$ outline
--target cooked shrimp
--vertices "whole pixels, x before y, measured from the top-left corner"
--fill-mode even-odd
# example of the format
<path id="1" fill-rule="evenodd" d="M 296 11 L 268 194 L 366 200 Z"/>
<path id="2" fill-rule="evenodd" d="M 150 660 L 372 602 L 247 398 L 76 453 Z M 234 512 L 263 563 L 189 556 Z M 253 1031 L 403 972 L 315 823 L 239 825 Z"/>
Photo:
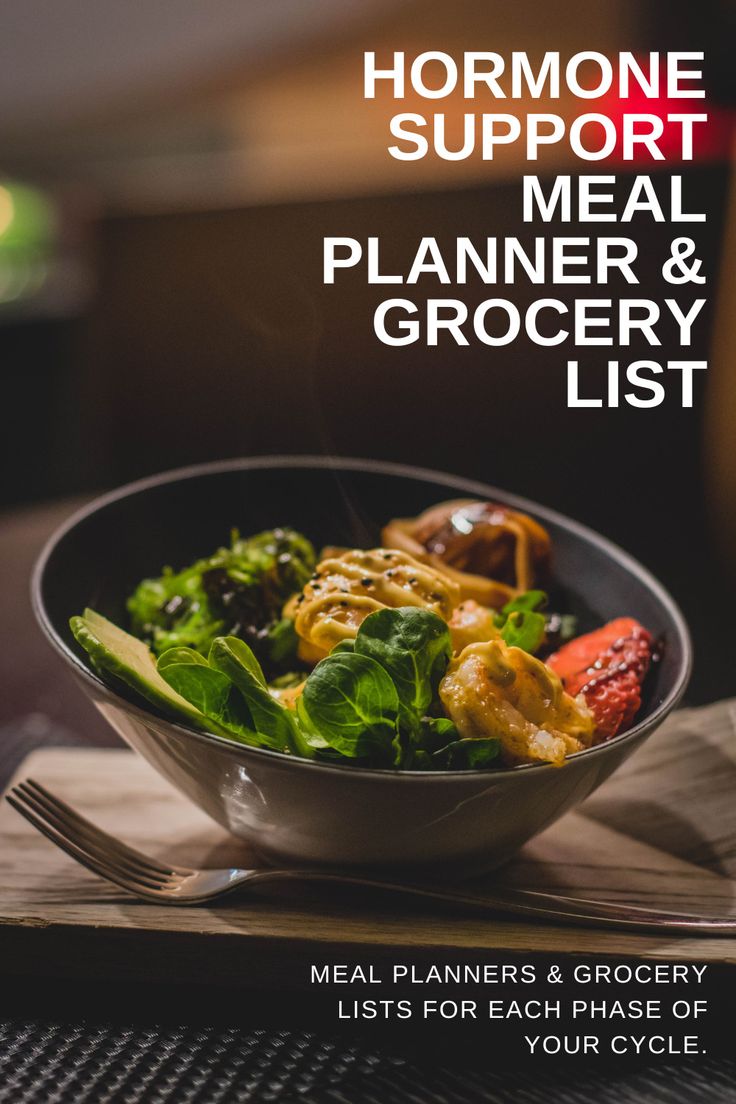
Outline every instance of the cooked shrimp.
<path id="1" fill-rule="evenodd" d="M 500 639 L 489 642 L 469 645 L 452 661 L 440 686 L 440 697 L 447 712 L 463 738 L 495 737 L 500 739 L 503 759 L 509 764 L 543 761 L 559 766 L 564 763 L 566 755 L 591 745 L 594 731 L 593 717 L 583 703 L 570 697 L 564 690 L 561 681 L 545 664 L 517 647 L 507 647 Z"/>

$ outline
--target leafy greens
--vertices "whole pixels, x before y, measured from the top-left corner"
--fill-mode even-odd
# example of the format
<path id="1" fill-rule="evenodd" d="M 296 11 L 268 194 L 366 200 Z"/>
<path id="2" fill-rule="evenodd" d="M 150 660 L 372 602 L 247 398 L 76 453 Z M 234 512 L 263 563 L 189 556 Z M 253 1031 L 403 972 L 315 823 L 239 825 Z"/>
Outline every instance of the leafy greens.
<path id="1" fill-rule="evenodd" d="M 146 645 L 91 611 L 71 621 L 72 632 L 100 671 L 126 683 L 165 713 L 197 727 L 251 745 L 311 759 L 373 767 L 423 770 L 476 769 L 493 765 L 500 748 L 494 739 L 461 739 L 452 721 L 437 714 L 439 685 L 452 652 L 448 625 L 428 610 L 410 607 L 375 611 L 363 621 L 351 646 L 339 647 L 317 664 L 305 681 L 294 710 L 284 706 L 268 686 L 261 664 L 249 644 L 234 635 L 217 635 L 205 655 L 200 649 L 178 645 L 162 651 L 157 660 Z"/>
<path id="2" fill-rule="evenodd" d="M 428 713 L 451 654 L 451 643 L 447 624 L 435 614 L 420 608 L 407 607 L 400 610 L 385 608 L 377 611 L 364 620 L 354 642 L 354 653 L 370 658 L 380 664 L 392 680 L 398 694 L 401 723 L 408 732 L 416 732 L 420 726 L 422 717 Z"/>
<path id="3" fill-rule="evenodd" d="M 243 540 L 234 532 L 229 545 L 177 572 L 168 567 L 160 577 L 142 580 L 127 602 L 133 633 L 148 644 L 157 656 L 175 647 L 188 647 L 206 656 L 213 641 L 219 636 L 237 636 L 245 639 L 269 670 L 277 671 L 292 660 L 296 652 L 297 640 L 292 621 L 281 614 L 285 601 L 304 586 L 314 569 L 316 558 L 312 545 L 304 536 L 292 529 L 283 528 L 266 531 Z"/>
<path id="4" fill-rule="evenodd" d="M 496 627 L 500 629 L 502 638 L 507 645 L 516 647 L 533 654 L 538 650 L 544 640 L 547 620 L 544 614 L 540 612 L 547 604 L 547 594 L 540 590 L 530 590 L 518 595 L 504 606 L 494 619 Z"/>
<path id="5" fill-rule="evenodd" d="M 395 744 L 398 732 L 399 697 L 393 682 L 382 666 L 367 656 L 356 653 L 341 652 L 323 659 L 306 680 L 303 692 L 297 703 L 297 715 L 305 730 L 321 737 L 332 748 L 348 758 L 364 758 L 387 766 L 398 765 Z"/>

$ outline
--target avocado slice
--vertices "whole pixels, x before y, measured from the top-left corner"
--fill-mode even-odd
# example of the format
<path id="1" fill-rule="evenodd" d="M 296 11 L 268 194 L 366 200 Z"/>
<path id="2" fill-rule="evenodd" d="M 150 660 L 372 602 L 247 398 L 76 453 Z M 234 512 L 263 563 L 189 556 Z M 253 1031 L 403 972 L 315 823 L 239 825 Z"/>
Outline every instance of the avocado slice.
<path id="1" fill-rule="evenodd" d="M 230 737 L 228 730 L 204 714 L 173 689 L 158 672 L 154 655 L 142 641 L 121 629 L 93 610 L 87 608 L 83 615 L 71 618 L 70 626 L 76 640 L 89 655 L 95 667 L 122 681 L 167 715 L 175 719 L 184 721 L 200 730 Z"/>

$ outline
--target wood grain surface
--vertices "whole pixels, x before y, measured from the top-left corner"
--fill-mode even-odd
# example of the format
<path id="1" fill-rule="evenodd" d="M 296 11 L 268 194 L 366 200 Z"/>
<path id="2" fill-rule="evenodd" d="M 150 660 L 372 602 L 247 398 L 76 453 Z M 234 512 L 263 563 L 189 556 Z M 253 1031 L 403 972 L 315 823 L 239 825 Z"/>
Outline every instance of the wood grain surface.
<path id="1" fill-rule="evenodd" d="M 736 939 L 660 936 L 490 918 L 475 913 L 334 888 L 288 886 L 247 892 L 207 907 L 171 908 L 140 902 L 88 873 L 56 849 L 4 803 L 0 811 L 0 970 L 64 976 L 233 983 L 246 976 L 250 985 L 293 987 L 307 981 L 309 963 L 370 958 L 390 961 L 429 960 L 438 953 L 482 960 L 494 955 L 586 953 L 658 960 L 736 963 Z M 561 890 L 583 897 L 615 900 L 724 916 L 736 913 L 736 814 L 732 803 L 736 780 L 736 702 L 679 712 L 610 780 L 582 806 L 532 841 L 507 868 L 493 876 L 493 883 Z M 193 866 L 256 865 L 246 846 L 226 834 L 157 775 L 144 761 L 125 749 L 64 749 L 37 750 L 22 765 L 15 778 L 33 776 L 109 831 L 148 853 Z"/>

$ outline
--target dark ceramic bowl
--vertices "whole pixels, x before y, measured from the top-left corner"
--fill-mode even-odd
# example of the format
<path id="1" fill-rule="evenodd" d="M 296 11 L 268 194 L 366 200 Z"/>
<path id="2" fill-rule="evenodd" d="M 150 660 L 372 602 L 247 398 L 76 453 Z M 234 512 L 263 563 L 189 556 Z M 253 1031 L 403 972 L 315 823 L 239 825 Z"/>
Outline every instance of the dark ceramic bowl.
<path id="1" fill-rule="evenodd" d="M 264 855 L 283 861 L 423 870 L 436 875 L 468 875 L 497 866 L 533 835 L 581 801 L 645 740 L 679 701 L 688 680 L 691 652 L 687 629 L 677 605 L 652 575 L 624 552 L 590 530 L 546 508 L 480 483 L 440 473 L 386 463 L 304 457 L 269 457 L 202 465 L 143 480 L 104 496 L 74 515 L 50 540 L 38 561 L 33 580 L 33 605 L 44 632 L 112 726 L 164 776 L 227 829 L 251 842 Z M 533 514 L 548 528 L 553 539 L 555 580 L 586 627 L 626 614 L 637 618 L 664 642 L 663 657 L 649 676 L 645 703 L 636 725 L 619 738 L 571 756 L 563 768 L 532 764 L 499 771 L 419 773 L 328 766 L 245 746 L 174 723 L 102 682 L 91 670 L 68 629 L 69 618 L 88 606 L 125 625 L 125 598 L 143 576 L 157 575 L 164 564 L 183 566 L 226 541 L 233 525 L 245 534 L 284 524 L 303 530 L 316 543 L 371 547 L 379 542 L 380 527 L 392 516 L 412 516 L 438 501 L 457 496 L 489 498 Z"/>

